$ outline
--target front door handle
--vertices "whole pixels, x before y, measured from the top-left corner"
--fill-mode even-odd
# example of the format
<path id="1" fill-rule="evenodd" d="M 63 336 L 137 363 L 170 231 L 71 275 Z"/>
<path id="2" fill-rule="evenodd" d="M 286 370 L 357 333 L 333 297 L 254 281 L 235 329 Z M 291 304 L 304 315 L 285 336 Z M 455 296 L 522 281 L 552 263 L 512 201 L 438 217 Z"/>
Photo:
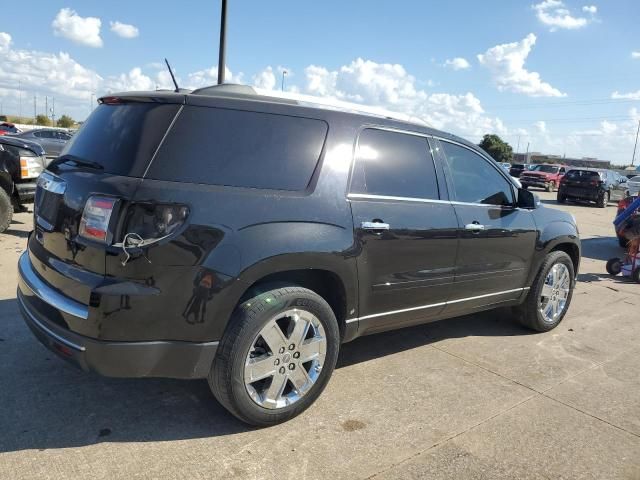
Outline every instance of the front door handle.
<path id="1" fill-rule="evenodd" d="M 485 226 L 480 224 L 476 222 L 473 223 L 465 225 L 465 230 L 475 232 L 479 232 L 485 230 Z"/>
<path id="2" fill-rule="evenodd" d="M 362 222 L 360 227 L 364 230 L 379 231 L 385 231 L 390 229 L 390 225 L 386 223 L 374 221 L 372 222 Z"/>

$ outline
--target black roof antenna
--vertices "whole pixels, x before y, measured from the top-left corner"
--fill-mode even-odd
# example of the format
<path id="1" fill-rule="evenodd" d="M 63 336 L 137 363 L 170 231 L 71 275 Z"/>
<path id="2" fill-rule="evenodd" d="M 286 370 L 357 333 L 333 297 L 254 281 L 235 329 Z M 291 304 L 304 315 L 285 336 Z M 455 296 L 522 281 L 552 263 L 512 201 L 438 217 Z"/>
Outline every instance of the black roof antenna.
<path id="1" fill-rule="evenodd" d="M 175 92 L 179 92 L 179 88 L 176 80 L 170 65 L 167 59 L 165 57 L 165 62 L 166 64 L 172 79 L 173 83 L 175 87 Z"/>

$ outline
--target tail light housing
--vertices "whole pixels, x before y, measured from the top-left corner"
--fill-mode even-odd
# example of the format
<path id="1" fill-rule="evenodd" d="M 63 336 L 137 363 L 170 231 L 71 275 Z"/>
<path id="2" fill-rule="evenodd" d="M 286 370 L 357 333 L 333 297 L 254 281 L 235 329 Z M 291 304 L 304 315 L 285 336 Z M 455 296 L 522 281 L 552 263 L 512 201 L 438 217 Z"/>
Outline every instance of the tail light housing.
<path id="1" fill-rule="evenodd" d="M 111 231 L 109 227 L 112 215 L 118 199 L 111 197 L 93 195 L 89 197 L 85 205 L 80 223 L 79 234 L 83 238 L 105 244 L 111 244 Z"/>

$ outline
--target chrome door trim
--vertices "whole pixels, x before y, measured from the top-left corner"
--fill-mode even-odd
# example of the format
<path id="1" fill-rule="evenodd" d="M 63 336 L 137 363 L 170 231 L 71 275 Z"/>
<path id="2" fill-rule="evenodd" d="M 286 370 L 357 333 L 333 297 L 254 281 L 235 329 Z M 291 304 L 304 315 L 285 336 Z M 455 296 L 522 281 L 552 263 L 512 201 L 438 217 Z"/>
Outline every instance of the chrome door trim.
<path id="1" fill-rule="evenodd" d="M 401 201 L 421 203 L 447 204 L 452 205 L 457 205 L 474 206 L 490 208 L 505 208 L 511 210 L 521 210 L 517 207 L 514 207 L 510 205 L 498 205 L 478 203 L 468 202 L 462 202 L 446 200 L 417 198 L 411 197 L 390 196 L 367 194 L 349 193 L 346 198 L 355 200 L 362 199 L 367 200 L 365 199 L 396 201 Z"/>
<path id="2" fill-rule="evenodd" d="M 349 319 L 346 320 L 346 323 L 350 323 L 358 321 L 390 315 L 425 309 L 438 307 L 486 298 L 512 293 L 528 291 L 531 287 L 524 287 L 486 294 L 454 300 L 432 304 L 385 312 Z"/>

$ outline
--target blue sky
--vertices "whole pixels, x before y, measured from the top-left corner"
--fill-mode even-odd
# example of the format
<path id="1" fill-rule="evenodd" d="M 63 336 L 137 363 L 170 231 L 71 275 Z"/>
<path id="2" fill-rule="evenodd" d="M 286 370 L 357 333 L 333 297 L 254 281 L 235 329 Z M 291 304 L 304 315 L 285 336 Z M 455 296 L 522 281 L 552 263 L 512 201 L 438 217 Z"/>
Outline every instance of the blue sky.
<path id="1" fill-rule="evenodd" d="M 279 90 L 282 69 L 287 69 L 286 86 L 289 90 L 379 106 L 419 116 L 435 126 L 476 140 L 484 133 L 498 133 L 523 152 L 529 142 L 531 150 L 576 156 L 595 156 L 623 163 L 630 161 L 637 122 L 640 118 L 640 39 L 637 22 L 640 17 L 640 2 L 629 0 L 459 1 L 437 2 L 411 1 L 379 2 L 326 0 L 322 2 L 229 0 L 227 65 L 232 80 Z M 159 64 L 168 56 L 183 86 L 195 87 L 214 82 L 217 57 L 220 1 L 190 1 L 171 9 L 171 4 L 145 1 L 30 1 L 28 24 L 24 23 L 23 13 L 4 12 L 0 24 L 0 97 L 3 113 L 18 113 L 22 97 L 22 113 L 33 115 L 33 96 L 38 96 L 38 110 L 44 110 L 44 96 L 56 96 L 56 114 L 69 113 L 80 120 L 88 114 L 92 97 L 110 91 L 168 86 L 168 77 Z"/>

